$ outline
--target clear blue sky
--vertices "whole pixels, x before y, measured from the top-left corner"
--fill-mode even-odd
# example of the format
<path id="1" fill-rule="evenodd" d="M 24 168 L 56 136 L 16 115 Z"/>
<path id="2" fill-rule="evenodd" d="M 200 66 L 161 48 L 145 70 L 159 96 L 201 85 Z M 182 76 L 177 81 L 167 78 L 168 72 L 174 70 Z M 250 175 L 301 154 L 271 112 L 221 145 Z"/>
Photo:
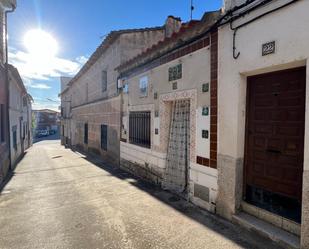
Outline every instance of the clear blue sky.
<path id="1" fill-rule="evenodd" d="M 59 92 L 59 79 L 58 74 L 72 75 L 92 53 L 101 42 L 101 37 L 113 30 L 144 27 L 161 26 L 168 15 L 180 16 L 183 21 L 188 21 L 190 16 L 190 0 L 157 0 L 153 1 L 139 0 L 26 0 L 18 0 L 18 5 L 16 11 L 9 18 L 9 32 L 10 62 L 18 68 L 24 79 L 28 89 L 35 99 L 35 108 L 41 108 L 46 107 L 55 108 L 59 103 L 48 102 L 46 98 L 56 99 Z M 54 62 L 55 65 L 50 69 L 52 73 L 46 70 L 37 74 L 35 66 L 29 64 L 29 60 L 26 49 L 23 42 L 25 33 L 29 30 L 39 28 L 51 34 L 57 42 L 59 47 L 57 55 L 58 61 Z M 193 19 L 200 19 L 204 12 L 219 9 L 223 0 L 194 0 L 195 9 L 193 13 Z"/>

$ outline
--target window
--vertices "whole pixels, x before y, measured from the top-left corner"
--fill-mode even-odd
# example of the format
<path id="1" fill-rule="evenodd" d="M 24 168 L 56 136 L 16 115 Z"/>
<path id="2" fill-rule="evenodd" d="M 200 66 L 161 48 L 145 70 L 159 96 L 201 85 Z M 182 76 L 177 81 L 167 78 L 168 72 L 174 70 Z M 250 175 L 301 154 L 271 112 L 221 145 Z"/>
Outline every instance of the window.
<path id="1" fill-rule="evenodd" d="M 148 94 L 148 78 L 149 77 L 145 76 L 141 78 L 140 79 L 139 86 L 140 92 L 140 96 L 142 97 L 146 97 Z"/>
<path id="2" fill-rule="evenodd" d="M 27 105 L 27 97 L 25 95 L 23 98 L 23 106 L 26 107 Z"/>
<path id="3" fill-rule="evenodd" d="M 123 88 L 123 93 L 128 93 L 129 92 L 129 88 L 128 83 L 129 82 L 124 83 Z"/>
<path id="4" fill-rule="evenodd" d="M 12 127 L 13 137 L 13 147 L 16 151 L 17 149 L 17 126 L 16 125 Z"/>
<path id="5" fill-rule="evenodd" d="M 84 143 L 87 144 L 88 144 L 88 123 L 84 124 Z"/>
<path id="6" fill-rule="evenodd" d="M 102 73 L 102 92 L 105 92 L 107 89 L 107 71 L 103 70 Z"/>
<path id="7" fill-rule="evenodd" d="M 24 121 L 23 126 L 23 136 L 22 134 L 23 141 L 25 139 L 26 135 L 26 124 Z"/>
<path id="8" fill-rule="evenodd" d="M 170 67 L 168 71 L 169 75 L 169 81 L 172 81 L 177 80 L 182 78 L 182 64 L 178 64 L 178 65 L 171 67 Z"/>
<path id="9" fill-rule="evenodd" d="M 101 125 L 101 148 L 105 150 L 106 152 L 107 148 L 107 134 L 108 126 L 106 125 Z"/>
<path id="10" fill-rule="evenodd" d="M 129 142 L 140 146 L 149 148 L 151 147 L 150 134 L 151 127 L 150 123 L 150 119 L 151 115 L 150 111 L 145 111 L 147 112 L 130 112 L 129 117 Z"/>
<path id="11" fill-rule="evenodd" d="M 4 104 L 1 104 L 0 107 L 0 142 L 5 142 L 5 111 Z"/>

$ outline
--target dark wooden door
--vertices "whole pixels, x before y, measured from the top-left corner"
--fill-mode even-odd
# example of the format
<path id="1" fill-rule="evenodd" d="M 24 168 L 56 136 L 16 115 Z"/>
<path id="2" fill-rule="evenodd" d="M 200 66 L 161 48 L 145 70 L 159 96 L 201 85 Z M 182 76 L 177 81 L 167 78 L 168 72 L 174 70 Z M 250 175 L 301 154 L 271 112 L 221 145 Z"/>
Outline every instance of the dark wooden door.
<path id="1" fill-rule="evenodd" d="M 248 78 L 247 126 L 245 168 L 245 182 L 247 185 L 262 189 L 276 194 L 301 201 L 302 186 L 304 144 L 305 102 L 305 86 L 306 78 L 305 68 L 298 68 L 296 69 L 283 71 L 256 76 Z"/>

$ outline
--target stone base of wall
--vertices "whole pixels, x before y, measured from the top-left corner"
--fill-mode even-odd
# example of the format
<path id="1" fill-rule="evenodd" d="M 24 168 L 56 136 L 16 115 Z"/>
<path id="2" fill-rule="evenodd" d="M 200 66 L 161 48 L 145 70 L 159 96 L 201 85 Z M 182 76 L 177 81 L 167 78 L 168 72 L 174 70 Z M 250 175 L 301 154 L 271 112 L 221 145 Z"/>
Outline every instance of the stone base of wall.
<path id="1" fill-rule="evenodd" d="M 9 157 L 9 153 L 8 151 L 4 153 L 0 156 L 0 184 L 4 181 L 8 173 L 9 169 L 10 162 Z"/>
<path id="2" fill-rule="evenodd" d="M 218 194 L 216 208 L 216 212 L 221 216 L 227 219 L 231 220 L 233 215 L 240 209 L 241 202 L 242 198 L 243 178 L 243 159 L 236 159 L 229 156 L 218 154 Z"/>
<path id="3" fill-rule="evenodd" d="M 155 184 L 161 186 L 163 179 L 163 172 L 160 172 L 159 169 L 157 170 L 153 167 L 148 166 L 150 165 L 142 165 L 135 163 L 133 163 L 129 161 L 122 158 L 120 160 L 120 168 L 130 173 L 147 181 Z"/>
<path id="4" fill-rule="evenodd" d="M 216 204 L 218 184 L 218 173 L 216 169 L 215 169 L 190 162 L 190 171 L 189 176 L 190 174 L 189 189 L 189 200 L 196 205 L 213 213 L 215 213 L 216 209 Z"/>
<path id="5" fill-rule="evenodd" d="M 97 157 L 101 158 L 104 161 L 114 166 L 119 167 L 119 160 L 118 156 L 111 153 L 105 152 L 105 153 L 103 152 L 99 149 L 89 146 L 87 146 L 83 144 L 78 144 L 74 146 L 70 144 L 67 146 L 73 149 L 82 152 L 86 154 L 90 157 L 96 158 Z"/>
<path id="6" fill-rule="evenodd" d="M 305 170 L 303 174 L 303 192 L 302 197 L 303 195 L 302 202 L 302 214 L 301 233 L 301 247 L 302 249 L 306 249 L 309 248 L 309 170 Z"/>

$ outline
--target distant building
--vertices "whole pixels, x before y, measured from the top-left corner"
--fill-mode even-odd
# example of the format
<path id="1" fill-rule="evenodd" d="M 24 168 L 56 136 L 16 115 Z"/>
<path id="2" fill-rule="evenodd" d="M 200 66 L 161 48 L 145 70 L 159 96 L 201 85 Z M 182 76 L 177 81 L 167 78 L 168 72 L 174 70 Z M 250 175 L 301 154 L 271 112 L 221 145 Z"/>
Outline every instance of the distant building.
<path id="1" fill-rule="evenodd" d="M 33 110 L 33 114 L 35 123 L 34 128 L 35 132 L 42 130 L 53 131 L 58 131 L 60 122 L 59 117 L 60 119 L 60 113 L 56 111 L 48 109 L 43 109 L 41 110 Z"/>
<path id="2" fill-rule="evenodd" d="M 32 121 L 32 97 L 28 94 L 21 78 L 19 74 L 17 69 L 13 66 L 9 64 L 9 83 L 10 95 L 9 97 L 10 101 L 9 108 L 10 138 L 11 160 L 11 165 L 14 167 L 18 160 L 23 154 L 25 150 L 29 148 L 32 144 L 32 131 L 31 127 Z"/>
<path id="3" fill-rule="evenodd" d="M 15 10 L 16 6 L 16 0 L 0 0 L 0 185 L 7 174 L 10 164 L 10 155 L 9 130 L 9 117 L 8 119 L 9 91 L 7 77 L 6 65 L 7 61 L 7 36 L 6 29 L 7 25 L 5 16 L 7 15 L 6 12 Z"/>

